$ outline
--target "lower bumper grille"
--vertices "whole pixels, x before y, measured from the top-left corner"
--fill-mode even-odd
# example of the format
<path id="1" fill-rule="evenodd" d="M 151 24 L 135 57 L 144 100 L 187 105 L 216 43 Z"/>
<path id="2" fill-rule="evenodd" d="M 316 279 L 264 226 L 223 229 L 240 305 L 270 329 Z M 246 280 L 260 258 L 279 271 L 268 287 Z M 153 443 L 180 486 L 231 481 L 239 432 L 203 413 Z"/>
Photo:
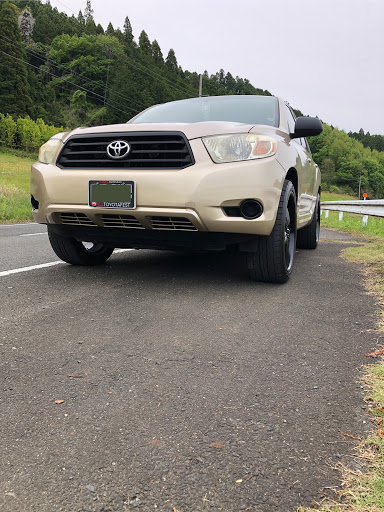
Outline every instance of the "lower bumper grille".
<path id="1" fill-rule="evenodd" d="M 197 231 L 197 229 L 194 225 L 189 219 L 181 217 L 151 217 L 152 225 L 152 229 L 157 230 L 172 230 L 193 231 Z"/>
<path id="2" fill-rule="evenodd" d="M 120 215 L 106 214 L 101 216 L 101 220 L 104 227 L 121 228 L 125 228 L 146 229 L 142 225 L 134 216 L 130 215 Z"/>
<path id="3" fill-rule="evenodd" d="M 92 220 L 83 213 L 65 213 L 63 212 L 58 214 L 59 222 L 64 225 L 92 226 L 96 227 L 113 228 L 138 229 L 164 230 L 179 231 L 198 231 L 192 221 L 184 217 L 174 217 L 154 216 L 146 217 L 142 222 L 133 215 L 127 215 L 105 214 L 98 216 L 96 222 Z"/>
<path id="4" fill-rule="evenodd" d="M 96 226 L 96 224 L 84 214 L 82 213 L 62 213 L 61 212 L 60 217 L 61 224 L 70 225 Z"/>

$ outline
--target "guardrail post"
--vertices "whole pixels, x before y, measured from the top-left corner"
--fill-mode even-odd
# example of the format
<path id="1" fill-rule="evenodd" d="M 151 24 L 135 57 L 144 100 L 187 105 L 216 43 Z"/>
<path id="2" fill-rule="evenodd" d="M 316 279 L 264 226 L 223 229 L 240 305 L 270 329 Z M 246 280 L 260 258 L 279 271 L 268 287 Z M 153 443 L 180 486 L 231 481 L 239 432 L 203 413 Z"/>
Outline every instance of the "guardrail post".
<path id="1" fill-rule="evenodd" d="M 325 210 L 325 218 L 328 218 L 329 216 L 329 210 Z"/>
<path id="2" fill-rule="evenodd" d="M 343 219 L 343 211 L 340 211 L 339 214 L 339 221 L 340 223 Z"/>
<path id="3" fill-rule="evenodd" d="M 367 224 L 368 220 L 368 215 L 363 215 L 362 220 L 362 225 L 364 228 Z"/>

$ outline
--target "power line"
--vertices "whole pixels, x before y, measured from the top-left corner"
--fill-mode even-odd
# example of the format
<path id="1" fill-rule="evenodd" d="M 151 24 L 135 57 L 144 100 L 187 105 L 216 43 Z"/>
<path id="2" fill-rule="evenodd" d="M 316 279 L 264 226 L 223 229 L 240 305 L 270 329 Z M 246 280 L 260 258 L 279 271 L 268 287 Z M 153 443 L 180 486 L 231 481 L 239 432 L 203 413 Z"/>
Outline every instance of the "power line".
<path id="1" fill-rule="evenodd" d="M 4 54 L 13 59 L 24 63 L 31 67 L 43 72 L 60 80 L 73 86 L 83 90 L 103 100 L 103 96 L 96 93 L 73 82 L 66 80 L 61 77 L 40 68 L 21 59 L 11 55 L 1 50 L 0 51 Z M 107 102 L 107 106 L 109 106 L 112 108 L 128 115 L 132 115 L 127 112 L 117 107 L 115 107 L 109 102 Z M 124 107 L 132 112 L 137 113 L 140 111 L 128 107 Z"/>
<path id="2" fill-rule="evenodd" d="M 130 60 L 132 63 L 131 65 L 137 66 L 141 68 L 141 72 L 154 77 L 164 82 L 168 87 L 172 87 L 177 90 L 183 94 L 187 94 L 190 95 L 190 90 L 183 86 L 177 86 L 173 83 L 171 79 L 164 77 L 158 73 L 148 70 L 142 65 L 135 60 L 134 59 L 130 59 L 129 57 L 125 55 L 125 59 L 129 62 Z"/>
<path id="3" fill-rule="evenodd" d="M 190 92 L 186 87 L 182 86 L 176 86 L 172 81 L 172 80 L 165 77 L 155 72 L 152 67 L 152 72 L 150 71 L 142 70 L 143 73 L 157 77 L 158 80 L 163 80 L 166 84 L 168 81 L 168 87 L 172 87 L 177 90 L 183 94 L 188 93 L 190 96 Z M 76 14 L 72 9 L 67 6 L 62 2 L 59 0 L 55 0 L 58 2 L 69 10 L 75 14 Z M 138 63 L 138 62 L 134 60 L 135 65 L 137 65 L 143 67 L 143 66 Z M 127 60 L 129 60 L 130 59 L 126 56 Z"/>
<path id="4" fill-rule="evenodd" d="M 69 7 L 59 0 L 54 0 L 56 1 L 65 7 L 70 11 L 76 15 L 75 11 L 74 11 Z M 48 0 L 47 1 L 48 3 Z"/>
<path id="5" fill-rule="evenodd" d="M 0 34 L 0 38 L 7 40 L 11 44 L 16 47 L 21 48 L 28 52 L 31 55 L 41 60 L 45 63 L 47 62 L 52 64 L 58 68 L 69 72 L 69 74 L 75 77 L 84 79 L 86 83 L 87 82 L 95 84 L 99 89 L 104 89 L 103 85 L 96 81 L 87 77 L 83 74 L 80 74 L 70 68 L 63 65 L 59 64 L 53 60 L 43 55 L 28 49 L 25 45 L 16 43 L 7 37 Z M 116 91 L 112 91 L 118 96 L 130 103 L 136 104 L 142 108 L 148 108 L 149 105 L 146 105 L 137 100 L 134 100 Z M 106 88 L 110 91 L 111 89 Z"/>

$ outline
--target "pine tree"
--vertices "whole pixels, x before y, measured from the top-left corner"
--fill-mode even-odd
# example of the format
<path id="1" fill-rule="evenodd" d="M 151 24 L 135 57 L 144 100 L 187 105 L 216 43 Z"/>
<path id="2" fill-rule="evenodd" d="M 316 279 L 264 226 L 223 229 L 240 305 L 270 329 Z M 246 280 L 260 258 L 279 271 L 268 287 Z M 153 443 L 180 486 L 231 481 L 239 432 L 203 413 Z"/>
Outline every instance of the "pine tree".
<path id="1" fill-rule="evenodd" d="M 78 19 L 78 21 L 81 25 L 85 25 L 85 19 L 83 15 L 81 9 L 78 14 L 77 21 Z"/>
<path id="2" fill-rule="evenodd" d="M 105 34 L 109 36 L 113 36 L 115 35 L 115 31 L 111 22 L 110 22 L 107 27 L 107 29 L 105 33 Z"/>
<path id="3" fill-rule="evenodd" d="M 168 53 L 165 63 L 166 63 L 166 65 L 170 71 L 177 72 L 178 70 L 178 65 L 174 50 L 171 48 Z"/>
<path id="4" fill-rule="evenodd" d="M 31 113 L 32 105 L 29 86 L 27 78 L 26 54 L 22 47 L 21 37 L 18 25 L 18 9 L 12 4 L 5 1 L 0 12 L 0 34 L 5 37 L 0 39 L 0 112 L 23 116 Z"/>
<path id="5" fill-rule="evenodd" d="M 160 47 L 157 41 L 155 39 L 152 43 L 152 56 L 156 63 L 159 64 L 163 64 L 164 62 L 163 55 L 161 51 Z"/>
<path id="6" fill-rule="evenodd" d="M 114 34 L 115 36 L 119 41 L 121 43 L 125 42 L 124 41 L 124 36 L 120 28 L 118 27 L 119 28 L 115 29 L 115 33 Z"/>
<path id="7" fill-rule="evenodd" d="M 126 16 L 123 29 L 124 39 L 126 43 L 130 44 L 133 42 L 133 38 L 132 27 L 129 19 L 128 16 Z"/>
<path id="8" fill-rule="evenodd" d="M 141 31 L 139 38 L 139 46 L 141 50 L 145 53 L 150 54 L 151 52 L 151 44 L 149 39 L 148 36 L 144 30 Z"/>
<path id="9" fill-rule="evenodd" d="M 44 44 L 49 45 L 54 37 L 57 35 L 56 31 L 56 27 L 52 20 L 52 10 L 46 9 L 40 9 L 37 14 L 35 19 L 35 23 L 33 29 L 32 38 L 35 43 L 40 43 Z"/>
<path id="10" fill-rule="evenodd" d="M 92 17 L 91 17 L 87 19 L 85 26 L 85 33 L 89 35 L 96 35 L 97 33 L 97 29 L 94 21 Z"/>

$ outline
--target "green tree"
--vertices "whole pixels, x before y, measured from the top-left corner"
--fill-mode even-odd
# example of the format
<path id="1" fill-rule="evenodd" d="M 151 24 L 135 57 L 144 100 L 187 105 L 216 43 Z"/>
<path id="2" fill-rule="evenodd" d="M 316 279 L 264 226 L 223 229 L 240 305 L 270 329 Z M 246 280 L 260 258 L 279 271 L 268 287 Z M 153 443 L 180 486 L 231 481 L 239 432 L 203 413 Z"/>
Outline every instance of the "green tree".
<path id="1" fill-rule="evenodd" d="M 27 78 L 26 54 L 22 47 L 21 37 L 18 25 L 18 9 L 12 4 L 5 1 L 0 12 L 0 33 L 2 37 L 0 40 L 0 76 L 2 77 L 0 81 L 0 112 L 18 115 L 25 115 L 31 113 L 32 107 L 29 84 Z"/>
<path id="2" fill-rule="evenodd" d="M 11 115 L 7 114 L 5 117 L 1 112 L 0 115 L 0 143 L 9 147 L 15 147 L 15 138 L 17 130 L 17 126 Z"/>
<path id="3" fill-rule="evenodd" d="M 127 15 L 124 22 L 123 33 L 125 42 L 130 45 L 133 41 L 133 38 L 132 27 L 129 19 Z"/>
<path id="4" fill-rule="evenodd" d="M 41 9 L 37 13 L 33 30 L 32 38 L 34 42 L 42 43 L 48 46 L 56 35 L 56 28 L 53 22 L 52 17 L 52 9 Z"/>
<path id="5" fill-rule="evenodd" d="M 120 43 L 124 43 L 124 36 L 120 28 L 118 27 L 115 31 L 114 36 L 118 39 Z"/>
<path id="6" fill-rule="evenodd" d="M 85 25 L 85 19 L 83 15 L 81 9 L 78 14 L 77 21 L 78 19 L 78 21 L 81 25 Z"/>
<path id="7" fill-rule="evenodd" d="M 178 70 L 178 66 L 177 61 L 174 50 L 171 48 L 168 53 L 165 63 L 169 70 L 173 72 L 177 72 Z"/>
<path id="8" fill-rule="evenodd" d="M 108 36 L 113 36 L 115 35 L 115 31 L 113 26 L 111 22 L 110 22 L 107 27 L 107 29 L 105 33 Z"/>
<path id="9" fill-rule="evenodd" d="M 163 64 L 164 62 L 163 55 L 161 51 L 160 47 L 157 41 L 155 39 L 152 43 L 152 56 L 156 64 Z"/>
<path id="10" fill-rule="evenodd" d="M 97 33 L 97 28 L 94 21 L 92 17 L 91 17 L 87 19 L 85 26 L 85 33 L 89 35 L 96 35 Z"/>
<path id="11" fill-rule="evenodd" d="M 139 46 L 142 51 L 147 54 L 150 54 L 151 52 L 151 44 L 149 39 L 148 36 L 144 30 L 141 31 L 139 38 Z"/>

